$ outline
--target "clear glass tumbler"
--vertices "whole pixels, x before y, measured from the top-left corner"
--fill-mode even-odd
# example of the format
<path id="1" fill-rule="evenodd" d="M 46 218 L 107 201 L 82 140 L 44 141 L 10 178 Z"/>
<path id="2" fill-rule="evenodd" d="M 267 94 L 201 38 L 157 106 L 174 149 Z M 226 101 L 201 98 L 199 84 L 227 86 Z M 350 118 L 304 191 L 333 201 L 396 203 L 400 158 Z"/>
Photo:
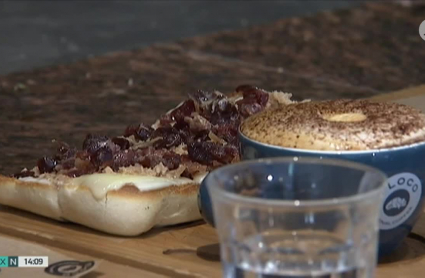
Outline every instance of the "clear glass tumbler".
<path id="1" fill-rule="evenodd" d="M 382 190 L 386 180 L 385 174 L 373 168 L 359 164 L 345 161 L 294 157 L 290 158 L 264 159 L 237 163 L 217 169 L 207 176 L 205 182 L 212 201 L 215 222 L 220 241 L 221 259 L 223 265 L 224 277 L 373 277 L 377 261 L 378 227 L 379 208 L 382 201 Z"/>

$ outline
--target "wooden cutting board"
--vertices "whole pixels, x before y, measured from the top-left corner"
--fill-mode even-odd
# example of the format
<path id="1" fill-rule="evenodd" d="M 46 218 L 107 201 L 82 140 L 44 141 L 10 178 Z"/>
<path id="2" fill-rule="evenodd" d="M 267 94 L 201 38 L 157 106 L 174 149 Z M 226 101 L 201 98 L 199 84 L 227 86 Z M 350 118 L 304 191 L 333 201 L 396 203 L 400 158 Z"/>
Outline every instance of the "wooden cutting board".
<path id="1" fill-rule="evenodd" d="M 10 208 L 0 206 L 0 237 L 7 237 L 20 242 L 17 246 L 25 244 L 30 241 L 48 249 L 40 250 L 40 256 L 48 254 L 49 250 L 74 258 L 89 258 L 99 263 L 99 267 L 96 271 L 106 273 L 108 277 L 117 277 L 122 270 L 123 275 L 143 277 L 221 277 L 221 266 L 218 260 L 217 236 L 214 229 L 201 222 L 154 230 L 144 235 L 130 238 L 110 236 L 72 223 L 61 223 L 28 213 Z M 411 235 L 404 241 L 403 246 L 389 258 L 379 264 L 376 277 L 388 278 L 409 277 L 422 277 L 425 266 L 425 216 L 422 216 Z M 376 97 L 376 99 L 395 101 L 412 104 L 416 107 L 425 111 L 425 85 L 403 91 Z M 0 254 L 5 257 L 12 254 Z M 14 270 L 16 275 L 19 270 Z"/>

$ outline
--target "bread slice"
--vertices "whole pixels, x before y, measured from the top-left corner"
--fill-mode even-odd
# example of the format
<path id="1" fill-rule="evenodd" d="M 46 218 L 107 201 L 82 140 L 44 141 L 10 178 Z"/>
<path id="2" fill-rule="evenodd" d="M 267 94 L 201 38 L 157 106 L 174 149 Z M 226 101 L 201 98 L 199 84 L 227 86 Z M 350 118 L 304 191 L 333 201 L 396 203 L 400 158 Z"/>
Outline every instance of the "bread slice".
<path id="1" fill-rule="evenodd" d="M 86 179 L 87 177 L 68 179 L 62 184 L 56 179 L 30 178 L 18 179 L 0 176 L 0 203 L 6 205 L 31 212 L 60 221 L 71 221 L 101 231 L 112 234 L 124 236 L 133 236 L 141 234 L 156 226 L 164 226 L 193 221 L 201 219 L 197 204 L 197 195 L 200 182 L 188 179 L 168 179 L 169 183 L 165 186 L 159 186 L 155 189 L 151 186 L 156 181 L 160 183 L 166 179 L 154 177 L 133 176 L 129 179 L 140 180 L 136 184 L 124 182 L 115 189 L 109 190 L 100 194 L 92 191 L 96 185 L 92 178 Z M 143 187 L 151 187 L 144 191 Z M 105 186 L 99 183 L 98 187 Z M 119 180 L 120 175 L 116 174 Z"/>
<path id="2" fill-rule="evenodd" d="M 63 220 L 61 217 L 61 213 L 58 200 L 58 191 L 57 187 L 44 180 L 33 178 L 29 178 L 25 181 L 0 175 L 0 204 L 9 206 L 32 212 L 37 214 L 57 220 Z"/>

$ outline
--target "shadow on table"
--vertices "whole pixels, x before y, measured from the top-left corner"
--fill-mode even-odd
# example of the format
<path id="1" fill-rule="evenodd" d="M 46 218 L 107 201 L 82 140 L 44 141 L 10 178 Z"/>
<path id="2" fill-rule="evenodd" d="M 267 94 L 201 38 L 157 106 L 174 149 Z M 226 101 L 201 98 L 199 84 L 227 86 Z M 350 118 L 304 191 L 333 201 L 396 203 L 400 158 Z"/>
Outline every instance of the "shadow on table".
<path id="1" fill-rule="evenodd" d="M 379 261 L 379 265 L 383 265 L 395 263 L 406 262 L 412 262 L 421 258 L 425 255 L 425 238 L 415 233 L 411 233 L 407 239 L 405 239 L 401 246 L 395 252 Z M 197 256 L 205 260 L 210 261 L 220 261 L 220 248 L 218 243 L 198 247 L 196 252 Z"/>
<path id="2" fill-rule="evenodd" d="M 94 271 L 89 273 L 88 273 L 82 276 L 79 277 L 81 278 L 95 278 L 106 277 L 105 273 Z"/>
<path id="3" fill-rule="evenodd" d="M 421 258 L 425 255 L 425 238 L 422 236 L 415 233 L 411 233 L 403 242 L 401 246 L 390 255 L 381 259 L 379 262 L 380 265 L 392 264 L 393 263 L 408 262 L 408 261 L 412 262 Z"/>
<path id="4" fill-rule="evenodd" d="M 175 231 L 184 229 L 192 227 L 195 227 L 206 223 L 202 220 L 199 220 L 197 221 L 187 223 L 164 227 L 158 227 L 151 230 L 139 236 L 141 238 L 148 238 L 156 236 L 162 233 L 170 231 L 170 230 Z"/>
<path id="5" fill-rule="evenodd" d="M 113 235 L 98 231 L 88 227 L 75 223 L 67 221 L 62 222 L 55 220 L 29 212 L 22 210 L 6 206 L 0 205 L 0 212 L 8 214 L 25 218 L 31 221 L 43 222 L 49 225 L 54 225 L 58 227 L 66 228 L 72 230 L 80 232 L 88 233 L 103 237 L 114 238 L 118 239 L 135 238 L 148 238 L 156 236 L 162 233 L 167 232 L 171 230 L 174 231 L 184 229 L 201 225 L 205 223 L 203 220 L 196 221 L 188 223 L 175 225 L 171 226 L 155 228 L 141 235 L 137 236 L 121 236 Z"/>
<path id="6" fill-rule="evenodd" d="M 202 259 L 209 261 L 220 261 L 220 248 L 218 242 L 217 244 L 213 244 L 202 246 L 197 248 L 196 253 L 196 255 Z"/>

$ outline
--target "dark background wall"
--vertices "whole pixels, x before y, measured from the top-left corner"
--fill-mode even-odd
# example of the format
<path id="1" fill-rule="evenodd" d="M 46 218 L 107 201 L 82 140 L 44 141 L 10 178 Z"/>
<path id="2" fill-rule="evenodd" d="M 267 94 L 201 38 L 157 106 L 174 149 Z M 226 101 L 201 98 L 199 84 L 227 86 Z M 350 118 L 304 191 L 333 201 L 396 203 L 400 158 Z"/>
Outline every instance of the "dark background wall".
<path id="1" fill-rule="evenodd" d="M 124 50 L 143 47 L 154 43 L 172 41 L 180 38 L 194 36 L 227 29 L 235 29 L 270 22 L 281 18 L 311 14 L 323 10 L 342 8 L 358 5 L 359 1 L 309 1 L 305 0 L 291 1 L 105 1 L 88 1 L 0 1 L 0 74 L 4 74 L 59 63 L 66 63 L 76 60 L 113 51 Z"/>

